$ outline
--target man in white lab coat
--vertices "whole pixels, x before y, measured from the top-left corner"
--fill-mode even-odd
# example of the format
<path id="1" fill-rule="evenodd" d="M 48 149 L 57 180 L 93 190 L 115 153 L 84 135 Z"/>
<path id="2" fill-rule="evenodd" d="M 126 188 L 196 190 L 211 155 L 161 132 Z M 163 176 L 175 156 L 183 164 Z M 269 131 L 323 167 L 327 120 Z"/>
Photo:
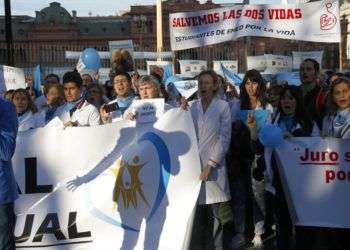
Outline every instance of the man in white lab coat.
<path id="1" fill-rule="evenodd" d="M 82 91 L 82 79 L 79 73 L 75 71 L 71 71 L 73 72 L 68 72 L 63 76 L 64 96 L 65 94 L 66 104 L 62 105 L 57 111 L 57 115 L 63 123 L 64 127 L 81 126 L 92 126 L 100 124 L 100 116 L 98 110 L 91 104 L 87 102 L 83 96 Z"/>

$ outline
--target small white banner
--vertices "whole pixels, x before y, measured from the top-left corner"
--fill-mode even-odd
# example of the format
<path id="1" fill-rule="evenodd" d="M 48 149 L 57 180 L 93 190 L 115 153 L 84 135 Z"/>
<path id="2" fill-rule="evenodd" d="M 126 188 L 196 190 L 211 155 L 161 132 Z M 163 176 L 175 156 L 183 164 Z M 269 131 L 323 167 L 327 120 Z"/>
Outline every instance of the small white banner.
<path id="1" fill-rule="evenodd" d="M 26 88 L 25 78 L 23 69 L 14 67 L 6 66 L 0 66 L 0 95 L 4 94 L 7 90 L 23 88 Z"/>
<path id="2" fill-rule="evenodd" d="M 291 72 L 292 70 L 292 57 L 290 56 L 283 56 L 279 55 L 265 54 L 266 66 L 266 70 L 263 72 L 266 74 L 275 74 L 283 72 Z"/>
<path id="3" fill-rule="evenodd" d="M 323 55 L 324 51 L 316 51 L 300 52 L 296 52 L 294 51 L 292 52 L 293 56 L 293 69 L 299 70 L 300 66 L 300 65 L 304 60 L 309 58 L 314 59 L 320 64 L 320 67 L 322 67 L 322 63 Z"/>
<path id="4" fill-rule="evenodd" d="M 221 63 L 229 70 L 237 74 L 238 72 L 238 61 L 236 60 L 223 60 L 221 61 L 213 61 L 213 70 L 217 73 L 223 76 L 222 68 L 220 63 Z"/>
<path id="5" fill-rule="evenodd" d="M 237 5 L 228 7 L 192 12 L 175 13 L 169 15 L 170 39 L 172 50 L 181 50 L 215 44 L 232 40 L 242 37 L 251 36 L 272 37 L 277 38 L 318 42 L 336 43 L 340 42 L 340 28 L 339 1 L 335 0 L 326 0 L 296 5 Z"/>
<path id="6" fill-rule="evenodd" d="M 198 73 L 202 71 L 207 69 L 207 61 L 203 60 L 179 60 L 180 67 L 180 71 L 182 75 L 183 74 L 187 72 L 198 72 Z"/>

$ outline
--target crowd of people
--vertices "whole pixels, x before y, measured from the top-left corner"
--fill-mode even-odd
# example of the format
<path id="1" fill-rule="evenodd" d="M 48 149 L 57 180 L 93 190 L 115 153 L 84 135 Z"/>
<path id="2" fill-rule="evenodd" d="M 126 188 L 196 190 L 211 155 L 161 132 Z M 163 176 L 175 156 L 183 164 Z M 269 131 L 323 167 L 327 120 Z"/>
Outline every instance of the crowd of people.
<path id="1" fill-rule="evenodd" d="M 284 138 L 318 136 L 346 139 L 350 137 L 350 79 L 342 73 L 330 72 L 321 72 L 319 63 L 312 59 L 305 59 L 300 66 L 300 87 L 273 81 L 267 84 L 260 72 L 253 69 L 247 71 L 238 89 L 212 70 L 206 70 L 198 73 L 198 92 L 187 100 L 179 95 L 174 97 L 167 90 L 161 67 L 156 68 L 148 75 L 139 76 L 136 72 L 132 74 L 128 73 L 134 70 L 131 62 L 122 57 L 112 64 L 110 79 L 105 85 L 97 84 L 92 76 L 73 71 L 65 73 L 62 80 L 55 74 L 50 74 L 45 77 L 43 84 L 43 95 L 37 96 L 29 80 L 27 89 L 10 90 L 6 92 L 5 98 L 14 104 L 18 119 L 18 132 L 46 126 L 54 126 L 59 120 L 65 128 L 80 126 L 96 126 L 123 120 L 135 120 L 138 114 L 130 107 L 135 99 L 165 98 L 165 111 L 177 107 L 191 113 L 196 132 L 202 171 L 199 178 L 203 181 L 197 204 L 190 249 L 241 249 L 251 242 L 256 245 L 261 245 L 276 233 L 277 250 L 299 249 L 317 249 L 321 243 L 330 249 L 346 249 L 346 231 L 327 229 L 293 226 L 274 153 L 271 148 L 264 147 L 258 136 L 261 123 L 254 114 L 255 111 L 266 111 L 265 124 L 275 124 L 284 132 Z M 0 117 L 0 123 L 4 123 L 3 112 Z M 0 222 L 0 236 L 2 233 L 3 223 Z M 247 111 L 246 116 L 242 119 L 242 111 Z M 1 124 L 1 135 L 6 125 Z M 0 204 L 3 192 L 0 187 Z M 1 100 L 0 106 L 1 110 L 5 104 Z M 15 197 L 5 201 L 12 203 Z M 3 216 L 0 208 L 0 221 Z M 8 245 L 15 243 L 7 240 Z M 1 147 L 6 147 L 1 141 Z"/>

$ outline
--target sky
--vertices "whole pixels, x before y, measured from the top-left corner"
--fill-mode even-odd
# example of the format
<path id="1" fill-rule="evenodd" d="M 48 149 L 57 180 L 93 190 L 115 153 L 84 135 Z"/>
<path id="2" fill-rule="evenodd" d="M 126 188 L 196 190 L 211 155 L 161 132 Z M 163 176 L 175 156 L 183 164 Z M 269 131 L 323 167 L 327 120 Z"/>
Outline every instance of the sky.
<path id="1" fill-rule="evenodd" d="M 72 10 L 76 10 L 78 16 L 88 16 L 90 12 L 94 16 L 98 15 L 102 16 L 120 14 L 124 12 L 129 10 L 130 5 L 136 5 L 155 4 L 156 0 L 99 0 L 101 1 L 93 0 L 57 0 L 55 1 L 61 3 L 61 6 L 67 9 L 67 11 L 71 13 Z M 56 0 L 11 0 L 11 7 L 12 15 L 24 15 L 35 16 L 35 11 L 40 10 L 50 5 L 48 4 Z M 258 4 L 269 3 L 271 4 L 280 2 L 280 0 L 249 0 L 253 4 Z M 239 2 L 239 0 L 213 0 L 213 2 L 218 3 L 226 3 Z M 4 15 L 4 0 L 0 0 L 0 15 Z M 201 2 L 205 2 L 205 0 L 200 0 Z"/>

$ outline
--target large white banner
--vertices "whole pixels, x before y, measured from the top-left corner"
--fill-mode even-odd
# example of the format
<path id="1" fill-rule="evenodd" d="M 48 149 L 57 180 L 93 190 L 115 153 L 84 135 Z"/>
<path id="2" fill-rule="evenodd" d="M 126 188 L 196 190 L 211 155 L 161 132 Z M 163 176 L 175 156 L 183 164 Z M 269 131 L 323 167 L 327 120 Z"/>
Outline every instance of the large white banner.
<path id="1" fill-rule="evenodd" d="M 208 10 L 193 12 L 175 13 L 169 15 L 170 38 L 172 50 L 181 50 L 215 44 L 236 39 L 240 37 L 249 36 L 257 36 L 309 41 L 320 42 L 340 42 L 340 29 L 339 4 L 337 0 L 328 0 L 296 5 L 240 5 Z"/>
<path id="2" fill-rule="evenodd" d="M 21 193 L 16 205 L 17 220 L 15 233 L 17 247 L 23 249 L 43 248 L 48 249 L 156 249 L 174 250 L 186 249 L 188 230 L 191 223 L 191 214 L 195 206 L 200 187 L 200 164 L 192 119 L 189 113 L 178 109 L 174 109 L 167 112 L 154 124 L 134 126 L 132 122 L 123 121 L 102 126 L 60 129 L 54 127 L 31 130 L 18 135 L 17 146 L 13 162 L 16 180 Z"/>
<path id="3" fill-rule="evenodd" d="M 287 141 L 282 147 L 277 150 L 280 162 L 279 168 L 287 196 L 288 203 L 294 224 L 298 225 L 324 227 L 350 228 L 350 218 L 349 214 L 350 208 L 349 192 L 350 188 L 350 173 L 349 169 L 350 157 L 350 140 L 311 138 L 298 138 Z"/>
<path id="4" fill-rule="evenodd" d="M 293 56 L 293 69 L 295 69 L 299 70 L 300 66 L 300 65 L 304 60 L 309 58 L 314 59 L 320 64 L 320 67 L 322 67 L 322 63 L 323 55 L 324 51 L 306 51 L 298 52 L 294 51 L 292 52 Z"/>

